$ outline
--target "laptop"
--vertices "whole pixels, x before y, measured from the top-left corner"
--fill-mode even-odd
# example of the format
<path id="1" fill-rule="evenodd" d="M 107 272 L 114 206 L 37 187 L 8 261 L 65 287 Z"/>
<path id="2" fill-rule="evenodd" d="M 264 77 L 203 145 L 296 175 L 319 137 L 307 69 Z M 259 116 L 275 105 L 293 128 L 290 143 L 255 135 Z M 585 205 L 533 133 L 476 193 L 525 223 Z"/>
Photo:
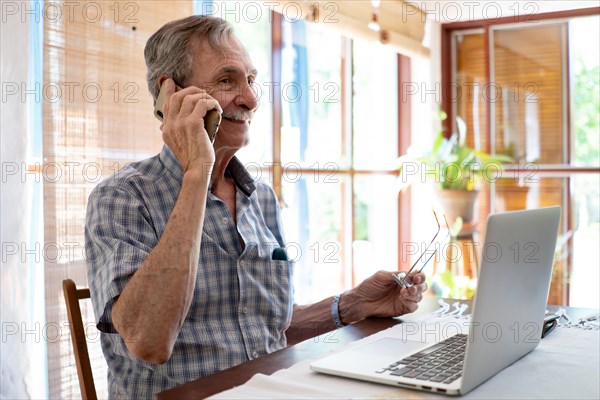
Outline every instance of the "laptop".
<path id="1" fill-rule="evenodd" d="M 464 395 L 533 350 L 540 342 L 550 284 L 561 210 L 559 206 L 545 208 L 494 214 L 488 217 L 481 264 L 469 332 L 449 337 L 425 335 L 426 339 L 436 340 L 436 343 L 425 343 L 404 338 L 384 337 L 374 342 L 339 352 L 311 363 L 311 369 L 320 373 L 451 395 Z"/>

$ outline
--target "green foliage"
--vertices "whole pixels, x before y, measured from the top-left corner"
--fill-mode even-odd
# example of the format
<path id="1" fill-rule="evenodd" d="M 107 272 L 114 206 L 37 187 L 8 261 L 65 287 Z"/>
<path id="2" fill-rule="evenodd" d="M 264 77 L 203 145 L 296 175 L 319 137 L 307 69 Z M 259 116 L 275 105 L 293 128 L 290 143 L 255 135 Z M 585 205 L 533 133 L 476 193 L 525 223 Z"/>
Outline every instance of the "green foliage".
<path id="1" fill-rule="evenodd" d="M 576 139 L 576 150 L 574 156 L 576 163 L 580 165 L 591 165 L 596 166 L 600 164 L 600 142 L 599 138 L 600 126 L 600 67 L 597 65 L 590 68 L 585 66 L 584 62 L 580 62 L 579 67 L 574 80 L 574 101 L 575 105 L 573 114 Z"/>
<path id="2" fill-rule="evenodd" d="M 445 138 L 441 130 L 434 140 L 431 150 L 422 156 L 414 157 L 408 154 L 400 157 L 400 174 L 402 182 L 401 189 L 406 188 L 417 177 L 422 177 L 437 184 L 443 189 L 477 190 L 483 181 L 494 178 L 496 174 L 504 168 L 503 163 L 509 163 L 513 161 L 511 157 L 504 155 L 491 155 L 483 151 L 474 149 L 466 145 L 466 124 L 458 117 L 458 133 L 454 133 L 450 138 Z M 412 164 L 411 172 L 416 168 L 422 173 L 405 176 L 404 172 L 408 163 Z M 444 120 L 445 113 L 442 117 Z"/>

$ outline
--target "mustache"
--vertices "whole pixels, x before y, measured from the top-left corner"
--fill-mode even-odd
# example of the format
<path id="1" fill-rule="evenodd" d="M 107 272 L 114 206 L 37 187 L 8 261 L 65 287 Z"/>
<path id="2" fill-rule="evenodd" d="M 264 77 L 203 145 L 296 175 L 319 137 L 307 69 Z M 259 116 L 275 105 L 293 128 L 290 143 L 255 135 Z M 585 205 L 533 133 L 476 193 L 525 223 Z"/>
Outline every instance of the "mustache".
<path id="1" fill-rule="evenodd" d="M 229 110 L 225 111 L 224 109 L 222 116 L 224 118 L 236 120 L 247 120 L 249 121 L 253 119 L 254 113 L 253 111 L 249 111 L 240 109 L 232 109 L 234 110 Z"/>

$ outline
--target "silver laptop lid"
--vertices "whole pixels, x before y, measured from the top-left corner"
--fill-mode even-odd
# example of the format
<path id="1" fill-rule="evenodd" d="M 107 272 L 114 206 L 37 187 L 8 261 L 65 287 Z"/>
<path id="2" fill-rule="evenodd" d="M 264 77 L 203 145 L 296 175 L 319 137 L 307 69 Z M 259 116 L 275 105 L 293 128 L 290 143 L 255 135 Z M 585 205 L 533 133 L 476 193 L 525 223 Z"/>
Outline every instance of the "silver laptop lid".
<path id="1" fill-rule="evenodd" d="M 473 307 L 473 316 L 462 381 L 461 392 L 466 393 L 535 348 L 540 341 L 542 324 L 549 291 L 561 209 L 556 206 L 546 208 L 495 214 L 489 216 L 487 223 L 478 284 Z"/>

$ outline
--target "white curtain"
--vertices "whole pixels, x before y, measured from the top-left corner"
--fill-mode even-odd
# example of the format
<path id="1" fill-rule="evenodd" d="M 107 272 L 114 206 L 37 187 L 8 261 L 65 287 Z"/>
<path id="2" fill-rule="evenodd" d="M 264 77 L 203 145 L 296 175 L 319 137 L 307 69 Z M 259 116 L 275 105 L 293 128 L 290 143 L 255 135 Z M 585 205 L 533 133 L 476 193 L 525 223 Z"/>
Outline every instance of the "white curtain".
<path id="1" fill-rule="evenodd" d="M 26 2 L 11 2 L 11 8 L 2 5 L 2 23 L 0 27 L 0 62 L 2 93 L 0 105 L 1 178 L 0 205 L 2 266 L 0 270 L 1 293 L 0 310 L 2 333 L 0 356 L 1 373 L 0 378 L 0 399 L 48 398 L 45 357 L 48 331 L 45 321 L 43 242 L 41 203 L 42 182 L 37 175 L 27 170 L 34 162 L 42 132 L 35 125 L 36 118 L 40 118 L 41 103 L 36 99 L 35 78 L 40 59 L 34 45 L 40 41 L 41 19 L 34 14 L 22 14 L 21 8 L 35 9 Z"/>

